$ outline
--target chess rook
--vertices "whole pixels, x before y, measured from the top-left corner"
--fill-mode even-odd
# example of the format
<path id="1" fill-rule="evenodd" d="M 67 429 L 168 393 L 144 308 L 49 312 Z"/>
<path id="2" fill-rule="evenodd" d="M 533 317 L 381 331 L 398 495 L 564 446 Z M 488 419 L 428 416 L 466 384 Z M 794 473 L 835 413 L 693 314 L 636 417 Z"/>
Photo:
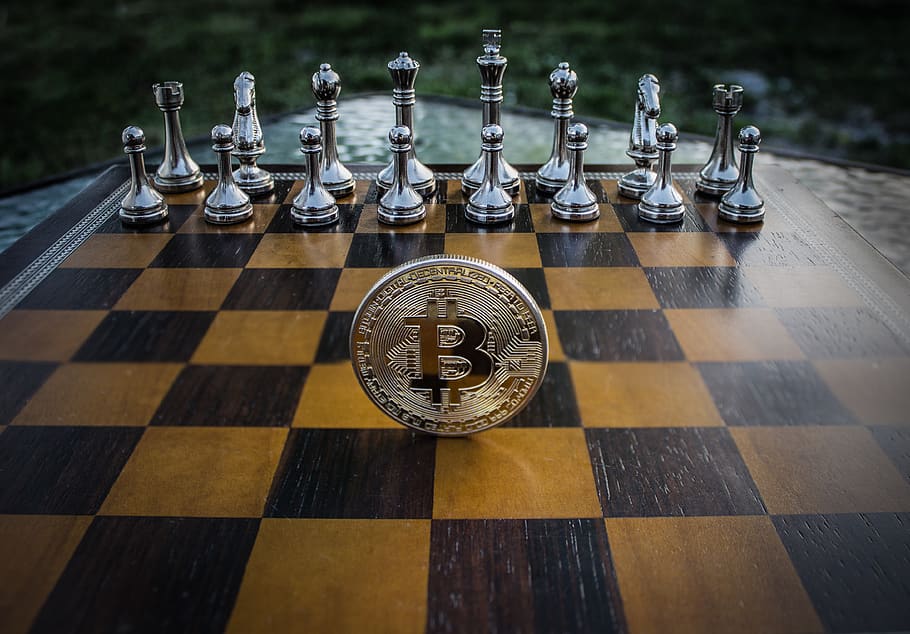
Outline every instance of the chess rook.
<path id="1" fill-rule="evenodd" d="M 302 189 L 293 201 L 291 211 L 292 220 L 297 224 L 305 226 L 321 226 L 336 222 L 339 217 L 339 211 L 333 195 L 323 185 L 321 179 L 321 134 L 318 128 L 308 126 L 301 129 L 299 136 L 301 151 L 306 161 L 306 175 Z"/>
<path id="2" fill-rule="evenodd" d="M 754 126 L 746 126 L 739 131 L 739 147 L 741 155 L 739 175 L 737 180 L 733 186 L 722 198 L 718 207 L 718 214 L 720 218 L 728 221 L 740 223 L 752 223 L 762 221 L 764 216 L 764 201 L 755 189 L 752 175 L 754 158 L 759 149 L 761 138 L 760 130 Z"/>
<path id="3" fill-rule="evenodd" d="M 596 197 L 586 184 L 584 174 L 584 152 L 587 148 L 588 130 L 584 124 L 576 123 L 567 129 L 567 149 L 569 153 L 570 173 L 569 180 L 555 195 L 551 204 L 551 212 L 554 217 L 564 220 L 575 221 L 589 221 L 600 217 L 600 212 Z"/>
<path id="4" fill-rule="evenodd" d="M 483 126 L 494 125 L 501 126 L 501 103 L 503 99 L 502 82 L 508 59 L 500 54 L 501 30 L 483 30 L 484 54 L 476 59 L 482 79 L 481 88 L 481 100 L 483 104 Z M 470 194 L 478 189 L 484 178 L 485 172 L 483 151 L 477 161 L 463 173 L 462 188 L 465 193 Z M 516 195 L 521 187 L 517 170 L 508 163 L 503 156 L 499 159 L 499 180 L 503 188 L 511 195 Z"/>
<path id="5" fill-rule="evenodd" d="M 636 168 L 622 176 L 618 183 L 619 194 L 629 198 L 640 199 L 648 191 L 655 182 L 657 177 L 652 168 L 653 163 L 658 157 L 656 134 L 657 120 L 661 113 L 659 97 L 660 85 L 656 77 L 651 74 L 645 74 L 638 80 L 636 103 L 629 145 L 626 153 L 635 163 Z"/>
<path id="6" fill-rule="evenodd" d="M 419 62 L 409 56 L 407 52 L 400 52 L 398 57 L 388 63 L 388 69 L 393 82 L 393 103 L 396 113 L 396 126 L 404 126 L 410 130 L 410 149 L 407 156 L 407 177 L 412 187 L 423 196 L 429 196 L 436 188 L 436 180 L 432 170 L 418 160 L 416 155 L 415 144 L 416 138 L 413 117 L 413 113 L 416 102 L 414 86 L 420 66 Z M 391 162 L 377 175 L 377 185 L 384 190 L 390 189 L 394 181 L 395 160 L 394 156 Z"/>
<path id="7" fill-rule="evenodd" d="M 343 197 L 353 192 L 355 184 L 351 172 L 341 162 L 338 157 L 336 134 L 336 121 L 338 120 L 337 99 L 341 89 L 340 75 L 328 64 L 324 62 L 312 77 L 311 84 L 312 91 L 317 100 L 316 109 L 316 118 L 319 122 L 322 140 L 322 157 L 320 161 L 321 178 L 323 186 L 336 197 Z"/>
<path id="8" fill-rule="evenodd" d="M 560 190 L 568 181 L 571 171 L 566 144 L 567 130 L 569 123 L 573 116 L 573 98 L 577 91 L 577 74 L 571 70 L 567 62 L 563 62 L 549 75 L 549 85 L 553 98 L 551 115 L 554 120 L 554 136 L 552 152 L 548 161 L 540 167 L 535 176 L 535 182 L 538 190 L 552 193 Z"/>
<path id="9" fill-rule="evenodd" d="M 184 102 L 183 86 L 181 82 L 168 81 L 154 84 L 152 88 L 158 108 L 163 112 L 165 127 L 164 157 L 154 176 L 154 182 L 157 189 L 167 193 L 177 193 L 195 190 L 202 186 L 203 176 L 199 167 L 189 155 L 180 123 L 179 112 Z"/>
<path id="10" fill-rule="evenodd" d="M 122 131 L 122 141 L 124 145 L 124 151 L 128 156 L 131 170 L 130 189 L 122 201 L 119 216 L 122 222 L 129 225 L 146 225 L 160 222 L 168 217 L 168 207 L 162 195 L 156 191 L 149 181 L 144 162 L 145 138 L 143 130 L 136 126 L 129 126 Z"/>
<path id="11" fill-rule="evenodd" d="M 721 196 L 732 188 L 738 177 L 738 168 L 734 157 L 732 121 L 741 108 L 743 97 L 743 87 L 736 85 L 725 86 L 719 83 L 713 87 L 713 107 L 718 116 L 718 120 L 714 144 L 710 158 L 700 171 L 696 183 L 696 188 L 699 192 L 712 196 Z"/>
<path id="12" fill-rule="evenodd" d="M 214 224 L 233 224 L 245 221 L 252 216 L 253 209 L 249 196 L 241 189 L 237 185 L 233 178 L 231 159 L 231 153 L 234 149 L 233 132 L 230 126 L 220 124 L 211 129 L 212 147 L 217 156 L 218 168 L 218 180 L 214 188 L 205 200 L 204 213 L 205 220 Z"/>
<path id="13" fill-rule="evenodd" d="M 233 173 L 233 177 L 238 186 L 250 195 L 264 194 L 274 189 L 274 179 L 270 173 L 257 165 L 257 160 L 266 150 L 263 136 L 256 108 L 255 89 L 255 78 L 251 73 L 244 71 L 239 74 L 234 82 L 235 114 L 232 127 L 234 147 L 233 154 L 238 160 L 240 165 Z"/>
<path id="14" fill-rule="evenodd" d="M 388 137 L 393 157 L 392 163 L 393 167 L 392 184 L 380 199 L 377 213 L 379 221 L 386 224 L 397 225 L 411 224 L 422 220 L 426 215 L 426 209 L 422 197 L 409 181 L 408 172 L 409 156 L 412 146 L 412 138 L 411 131 L 405 126 L 396 126 L 390 129 Z"/>
<path id="15" fill-rule="evenodd" d="M 482 157 L 484 161 L 484 176 L 480 186 L 470 197 L 465 209 L 465 217 L 474 222 L 482 224 L 492 224 L 510 221 L 514 216 L 514 206 L 510 195 L 500 183 L 500 166 L 504 132 L 498 124 L 490 124 L 483 128 L 481 137 L 482 141 Z"/>
<path id="16" fill-rule="evenodd" d="M 672 152 L 677 148 L 678 133 L 676 127 L 672 123 L 661 124 L 656 133 L 656 147 L 660 154 L 657 178 L 654 184 L 642 197 L 638 205 L 640 219 L 662 224 L 678 222 L 684 218 L 685 209 L 681 196 L 674 186 L 672 175 L 671 160 Z"/>

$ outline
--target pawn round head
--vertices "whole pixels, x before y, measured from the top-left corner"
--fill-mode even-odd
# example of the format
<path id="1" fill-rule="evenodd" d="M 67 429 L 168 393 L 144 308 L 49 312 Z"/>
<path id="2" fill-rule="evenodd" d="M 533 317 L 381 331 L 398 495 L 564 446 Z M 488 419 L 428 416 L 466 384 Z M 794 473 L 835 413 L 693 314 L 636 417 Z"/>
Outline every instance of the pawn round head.
<path id="1" fill-rule="evenodd" d="M 390 129 L 388 136 L 390 144 L 394 146 L 410 145 L 412 138 L 410 127 L 403 126 L 395 126 Z"/>
<path id="2" fill-rule="evenodd" d="M 331 65 L 327 63 L 322 63 L 318 71 L 312 76 L 312 90 L 314 95 L 318 100 L 325 101 L 337 99 L 341 89 L 341 80 L 339 74 L 332 69 Z"/>
<path id="3" fill-rule="evenodd" d="M 551 92 L 555 98 L 566 99 L 571 99 L 577 91 L 577 74 L 571 70 L 567 62 L 561 62 L 555 70 L 549 75 L 549 83 Z"/>
<path id="4" fill-rule="evenodd" d="M 230 126 L 223 124 L 218 124 L 212 128 L 211 134 L 211 138 L 214 146 L 222 146 L 220 147 L 228 146 L 233 144 L 233 136 L 232 129 Z"/>
<path id="5" fill-rule="evenodd" d="M 123 130 L 121 138 L 126 150 L 137 150 L 144 146 L 145 142 L 145 137 L 144 132 L 140 127 L 130 125 Z"/>
<path id="6" fill-rule="evenodd" d="M 300 130 L 299 137 L 302 148 L 312 148 L 321 144 L 321 133 L 319 128 L 312 126 L 305 126 Z"/>
<path id="7" fill-rule="evenodd" d="M 742 128 L 739 133 L 738 140 L 742 149 L 757 149 L 761 142 L 761 134 L 759 128 L 753 125 L 749 125 Z"/>
<path id="8" fill-rule="evenodd" d="M 588 127 L 582 123 L 574 123 L 567 128 L 567 142 L 578 144 L 586 143 L 589 135 Z"/>
<path id="9" fill-rule="evenodd" d="M 678 139 L 678 131 L 675 125 L 671 123 L 664 123 L 659 126 L 656 132 L 656 136 L 657 142 L 666 145 L 675 144 Z"/>
<path id="10" fill-rule="evenodd" d="M 496 124 L 490 124 L 483 127 L 481 135 L 482 143 L 487 144 L 500 144 L 503 142 L 504 134 L 502 127 Z"/>

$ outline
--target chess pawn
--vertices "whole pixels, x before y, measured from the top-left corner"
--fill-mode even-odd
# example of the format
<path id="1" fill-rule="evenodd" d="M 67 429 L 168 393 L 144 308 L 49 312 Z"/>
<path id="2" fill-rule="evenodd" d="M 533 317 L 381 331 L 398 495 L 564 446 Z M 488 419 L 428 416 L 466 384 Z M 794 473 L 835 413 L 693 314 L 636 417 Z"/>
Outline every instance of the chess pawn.
<path id="1" fill-rule="evenodd" d="M 180 123 L 179 112 L 184 102 L 183 86 L 181 82 L 170 81 L 154 84 L 152 88 L 158 108 L 164 113 L 165 134 L 164 157 L 154 176 L 155 187 L 163 192 L 170 193 L 188 192 L 199 188 L 203 185 L 203 176 L 199 167 L 189 155 Z"/>
<path id="2" fill-rule="evenodd" d="M 618 183 L 618 192 L 627 198 L 640 199 L 654 184 L 658 177 L 651 167 L 659 155 L 656 146 L 656 135 L 657 119 L 661 113 L 659 98 L 660 87 L 658 79 L 653 74 L 645 74 L 638 81 L 636 103 L 629 145 L 626 154 L 633 159 L 636 168 L 622 176 Z"/>
<path id="3" fill-rule="evenodd" d="M 390 131 L 388 136 L 391 150 L 393 154 L 393 180 L 388 190 L 380 199 L 377 213 L 379 221 L 386 224 L 399 225 L 411 224 L 422 220 L 426 215 L 426 209 L 421 194 L 416 191 L 409 179 L 408 171 L 409 157 L 412 145 L 412 138 L 410 130 L 405 126 L 394 126 Z"/>
<path id="4" fill-rule="evenodd" d="M 504 134 L 502 128 L 496 124 L 489 124 L 482 129 L 482 157 L 484 161 L 484 177 L 479 187 L 470 197 L 465 209 L 465 217 L 474 222 L 484 224 L 492 224 L 510 221 L 514 216 L 514 206 L 510 195 L 500 182 L 500 165 Z"/>
<path id="5" fill-rule="evenodd" d="M 306 161 L 306 175 L 302 189 L 293 201 L 291 211 L 292 220 L 297 224 L 305 226 L 321 226 L 336 222 L 339 218 L 339 211 L 333 195 L 323 185 L 321 179 L 321 134 L 318 128 L 308 126 L 301 129 L 299 136 L 301 151 Z"/>
<path id="6" fill-rule="evenodd" d="M 494 125 L 501 126 L 501 105 L 503 98 L 502 82 L 508 59 L 500 54 L 501 42 L 501 31 L 488 29 L 483 31 L 483 39 L 484 55 L 478 57 L 476 61 L 482 78 L 481 91 L 481 100 L 483 104 L 483 126 Z M 480 156 L 462 175 L 462 191 L 469 195 L 479 188 L 485 177 L 485 160 L 483 150 Z M 504 189 L 512 196 L 519 194 L 520 182 L 518 171 L 508 163 L 504 157 L 499 157 L 499 181 Z"/>
<path id="7" fill-rule="evenodd" d="M 321 178 L 324 188 L 337 197 L 343 197 L 354 191 L 355 183 L 352 174 L 341 162 L 338 157 L 336 134 L 336 122 L 338 118 L 337 99 L 341 89 L 340 75 L 324 62 L 312 77 L 311 84 L 312 91 L 317 100 L 316 109 L 316 119 L 319 121 L 323 147 L 320 163 Z"/>
<path id="8" fill-rule="evenodd" d="M 732 120 L 742 107 L 743 87 L 736 85 L 725 86 L 720 84 L 713 86 L 713 107 L 718 116 L 718 120 L 714 144 L 711 156 L 699 173 L 696 183 L 696 190 L 710 196 L 721 196 L 733 187 L 738 177 L 738 170 L 734 155 Z"/>
<path id="9" fill-rule="evenodd" d="M 393 104 L 396 110 L 396 126 L 406 126 L 411 132 L 411 148 L 408 153 L 407 174 L 408 179 L 414 189 L 423 196 L 429 196 L 436 188 L 436 180 L 433 171 L 417 159 L 415 147 L 416 137 L 414 129 L 413 112 L 416 102 L 414 86 L 420 66 L 419 62 L 409 56 L 407 52 L 400 52 L 398 57 L 388 63 L 388 69 L 393 81 Z M 377 176 L 377 185 L 385 191 L 394 184 L 395 157 Z"/>
<path id="10" fill-rule="evenodd" d="M 563 62 L 549 75 L 549 85 L 553 98 L 551 116 L 554 120 L 554 138 L 552 151 L 549 160 L 539 168 L 535 176 L 535 182 L 538 190 L 549 193 L 557 192 L 565 185 L 569 178 L 571 170 L 566 143 L 568 125 L 573 116 L 573 98 L 577 91 L 577 74 L 570 69 L 568 62 Z"/>
<path id="11" fill-rule="evenodd" d="M 760 130 L 754 126 L 746 126 L 739 131 L 739 148 L 741 153 L 739 174 L 737 180 L 731 189 L 721 199 L 718 209 L 719 217 L 728 221 L 740 223 L 752 223 L 762 221 L 764 216 L 764 201 L 755 189 L 752 176 L 754 156 L 759 150 L 761 139 Z"/>
<path id="12" fill-rule="evenodd" d="M 131 171 L 130 189 L 122 201 L 119 216 L 122 222 L 129 225 L 146 225 L 160 222 L 168 217 L 168 208 L 163 196 L 152 186 L 147 175 L 144 161 L 145 137 L 143 130 L 135 126 L 129 126 L 122 131 L 122 141 L 124 145 L 124 150 L 129 159 Z"/>
<path id="13" fill-rule="evenodd" d="M 672 177 L 671 164 L 672 152 L 677 148 L 678 133 L 676 127 L 672 123 L 661 124 L 656 133 L 656 147 L 660 154 L 657 178 L 654 184 L 642 197 L 638 205 L 640 218 L 651 222 L 664 224 L 678 222 L 683 219 L 685 210 L 681 195 L 675 188 Z"/>
<path id="14" fill-rule="evenodd" d="M 567 182 L 555 195 L 551 204 L 551 214 L 559 219 L 573 221 L 589 221 L 600 217 L 600 211 L 595 195 L 586 184 L 584 174 L 584 152 L 587 148 L 588 130 L 584 124 L 576 123 L 567 128 L 567 149 L 570 154 L 570 176 Z"/>
<path id="15" fill-rule="evenodd" d="M 256 107 L 255 94 L 255 78 L 251 73 L 244 71 L 239 74 L 234 82 L 235 115 L 233 122 L 233 140 L 235 147 L 233 154 L 241 164 L 233 173 L 233 177 L 238 186 L 250 195 L 264 194 L 274 189 L 274 180 L 271 174 L 256 164 L 258 159 L 266 150 Z"/>
<path id="16" fill-rule="evenodd" d="M 231 153 L 234 149 L 233 132 L 230 126 L 220 124 L 213 127 L 211 136 L 218 163 L 218 180 L 214 188 L 205 200 L 204 213 L 205 220 L 214 224 L 235 224 L 246 220 L 252 216 L 253 210 L 249 196 L 237 186 L 233 178 L 231 159 Z"/>

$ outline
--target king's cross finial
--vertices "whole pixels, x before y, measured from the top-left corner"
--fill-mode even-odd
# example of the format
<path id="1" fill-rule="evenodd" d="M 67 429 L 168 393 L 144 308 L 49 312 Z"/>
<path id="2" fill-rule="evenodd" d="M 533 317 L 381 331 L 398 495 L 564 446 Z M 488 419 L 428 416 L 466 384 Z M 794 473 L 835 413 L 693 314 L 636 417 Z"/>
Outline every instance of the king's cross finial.
<path id="1" fill-rule="evenodd" d="M 483 32 L 483 45 L 486 56 L 494 56 L 498 55 L 501 47 L 501 29 L 485 29 Z"/>

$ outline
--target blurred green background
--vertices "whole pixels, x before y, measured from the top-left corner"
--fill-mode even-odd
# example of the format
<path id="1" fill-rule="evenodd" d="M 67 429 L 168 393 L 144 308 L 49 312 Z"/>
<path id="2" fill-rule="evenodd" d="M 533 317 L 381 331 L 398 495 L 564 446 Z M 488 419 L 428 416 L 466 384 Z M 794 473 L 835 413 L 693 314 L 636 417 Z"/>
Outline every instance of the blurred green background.
<path id="1" fill-rule="evenodd" d="M 120 155 L 120 130 L 129 123 L 145 128 L 150 146 L 162 143 L 162 124 L 149 87 L 158 80 L 183 80 L 187 99 L 182 116 L 186 136 L 206 135 L 214 123 L 232 121 L 232 79 L 244 68 L 256 74 L 260 116 L 312 107 L 309 77 L 326 60 L 342 74 L 345 94 L 391 90 L 385 63 L 405 49 L 422 64 L 417 93 L 478 97 L 479 75 L 473 59 L 481 52 L 480 33 L 483 28 L 503 28 L 503 54 L 509 57 L 505 103 L 548 109 L 551 99 L 545 78 L 558 62 L 566 59 L 578 73 L 580 87 L 575 104 L 576 114 L 629 121 L 637 76 L 653 71 L 662 82 L 663 121 L 674 121 L 683 131 L 712 135 L 716 119 L 709 103 L 713 83 L 741 82 L 746 88 L 745 106 L 737 122 L 759 124 L 767 144 L 910 169 L 907 20 L 904 1 L 871 0 L 794 2 L 726 0 L 691 3 L 664 0 L 555 2 L 499 0 L 476 5 L 442 0 L 431 3 L 307 3 L 284 0 L 226 0 L 185 3 L 95 0 L 53 2 L 37 1 L 0 8 L 0 71 L 3 76 L 1 189 Z"/>

